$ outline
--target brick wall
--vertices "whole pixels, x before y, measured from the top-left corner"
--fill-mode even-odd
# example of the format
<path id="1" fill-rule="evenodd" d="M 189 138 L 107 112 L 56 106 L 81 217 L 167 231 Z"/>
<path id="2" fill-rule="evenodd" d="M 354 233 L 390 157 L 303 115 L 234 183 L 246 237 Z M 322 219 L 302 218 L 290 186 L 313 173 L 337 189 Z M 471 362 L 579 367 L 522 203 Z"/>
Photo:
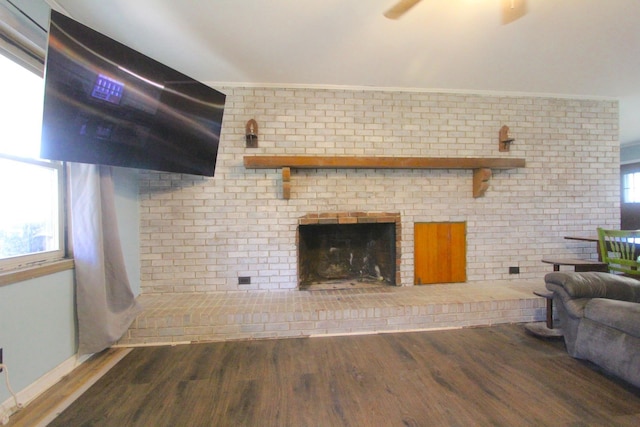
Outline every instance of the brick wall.
<path id="1" fill-rule="evenodd" d="M 299 217 L 312 213 L 356 211 L 371 212 L 400 212 L 402 220 L 401 285 L 413 285 L 413 229 L 416 222 L 467 221 L 467 281 L 539 278 L 551 268 L 539 260 L 548 255 L 595 257 L 595 244 L 565 241 L 564 234 L 594 234 L 597 226 L 619 227 L 619 176 L 618 109 L 616 101 L 391 91 L 296 88 L 219 88 L 228 95 L 215 178 L 143 171 L 140 176 L 141 206 L 141 284 L 143 293 L 296 289 L 296 229 Z M 280 169 L 248 170 L 243 167 L 243 155 L 268 154 L 463 157 L 525 157 L 527 168 L 495 171 L 484 198 L 472 198 L 472 170 L 292 170 L 291 200 L 282 200 Z M 259 149 L 245 149 L 244 125 L 253 117 L 259 124 Z M 505 124 L 510 127 L 510 135 L 516 139 L 509 153 L 498 153 L 498 130 Z M 238 276 L 251 276 L 251 285 L 238 285 Z M 520 266 L 519 276 L 508 275 L 508 266 Z"/>

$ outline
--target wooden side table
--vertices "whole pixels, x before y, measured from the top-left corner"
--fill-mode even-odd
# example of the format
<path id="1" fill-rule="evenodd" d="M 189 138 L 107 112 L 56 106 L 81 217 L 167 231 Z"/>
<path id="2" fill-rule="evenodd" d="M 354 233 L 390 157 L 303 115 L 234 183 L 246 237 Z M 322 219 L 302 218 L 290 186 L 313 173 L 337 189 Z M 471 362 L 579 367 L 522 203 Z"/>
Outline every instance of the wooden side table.
<path id="1" fill-rule="evenodd" d="M 553 315 L 553 292 L 547 291 L 533 291 L 534 295 L 542 297 L 546 299 L 546 322 L 535 322 L 526 324 L 524 329 L 537 336 L 547 338 L 553 338 L 562 337 L 564 332 L 559 328 L 554 328 Z"/>
<path id="2" fill-rule="evenodd" d="M 545 258 L 540 261 L 553 265 L 553 271 L 560 271 L 560 266 L 573 266 L 576 272 L 582 272 L 593 271 L 608 272 L 608 264 L 600 261 L 587 260 L 583 259 L 563 259 Z"/>

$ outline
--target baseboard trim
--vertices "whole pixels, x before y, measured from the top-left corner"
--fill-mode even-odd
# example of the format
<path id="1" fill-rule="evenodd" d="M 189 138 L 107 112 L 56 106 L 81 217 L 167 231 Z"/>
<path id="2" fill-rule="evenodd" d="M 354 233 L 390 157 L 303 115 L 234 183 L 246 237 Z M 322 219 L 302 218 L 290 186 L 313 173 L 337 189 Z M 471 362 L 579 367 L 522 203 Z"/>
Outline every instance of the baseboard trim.
<path id="1" fill-rule="evenodd" d="M 26 406 L 37 397 L 55 384 L 81 364 L 88 360 L 91 355 L 87 355 L 79 356 L 76 354 L 63 362 L 52 370 L 48 372 L 24 389 L 16 393 L 18 401 L 22 408 Z M 0 405 L 0 419 L 8 418 L 12 415 L 19 409 L 15 405 L 14 397 L 10 397 Z"/>

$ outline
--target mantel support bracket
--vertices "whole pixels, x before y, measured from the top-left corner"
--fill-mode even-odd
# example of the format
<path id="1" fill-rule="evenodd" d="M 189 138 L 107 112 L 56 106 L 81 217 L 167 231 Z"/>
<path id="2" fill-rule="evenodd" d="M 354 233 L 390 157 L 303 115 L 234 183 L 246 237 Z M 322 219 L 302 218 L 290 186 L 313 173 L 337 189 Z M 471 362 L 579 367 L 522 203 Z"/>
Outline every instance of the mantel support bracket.
<path id="1" fill-rule="evenodd" d="M 282 167 L 282 183 L 283 199 L 288 200 L 290 199 L 291 195 L 291 168 L 289 167 Z"/>
<path id="2" fill-rule="evenodd" d="M 478 168 L 473 170 L 473 197 L 476 198 L 483 197 L 485 193 L 489 187 L 489 181 L 492 175 L 492 170 L 487 168 Z"/>

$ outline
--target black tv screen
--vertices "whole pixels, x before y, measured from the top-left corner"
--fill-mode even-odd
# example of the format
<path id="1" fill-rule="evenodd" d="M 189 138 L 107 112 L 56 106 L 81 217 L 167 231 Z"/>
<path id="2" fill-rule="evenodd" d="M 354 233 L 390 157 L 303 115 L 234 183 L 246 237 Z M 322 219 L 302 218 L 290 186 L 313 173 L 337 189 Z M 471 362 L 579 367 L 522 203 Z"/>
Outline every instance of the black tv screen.
<path id="1" fill-rule="evenodd" d="M 45 91 L 41 151 L 41 157 L 46 159 L 137 168 L 209 176 L 214 175 L 226 95 L 152 59 L 55 11 L 52 10 L 45 73 Z"/>

